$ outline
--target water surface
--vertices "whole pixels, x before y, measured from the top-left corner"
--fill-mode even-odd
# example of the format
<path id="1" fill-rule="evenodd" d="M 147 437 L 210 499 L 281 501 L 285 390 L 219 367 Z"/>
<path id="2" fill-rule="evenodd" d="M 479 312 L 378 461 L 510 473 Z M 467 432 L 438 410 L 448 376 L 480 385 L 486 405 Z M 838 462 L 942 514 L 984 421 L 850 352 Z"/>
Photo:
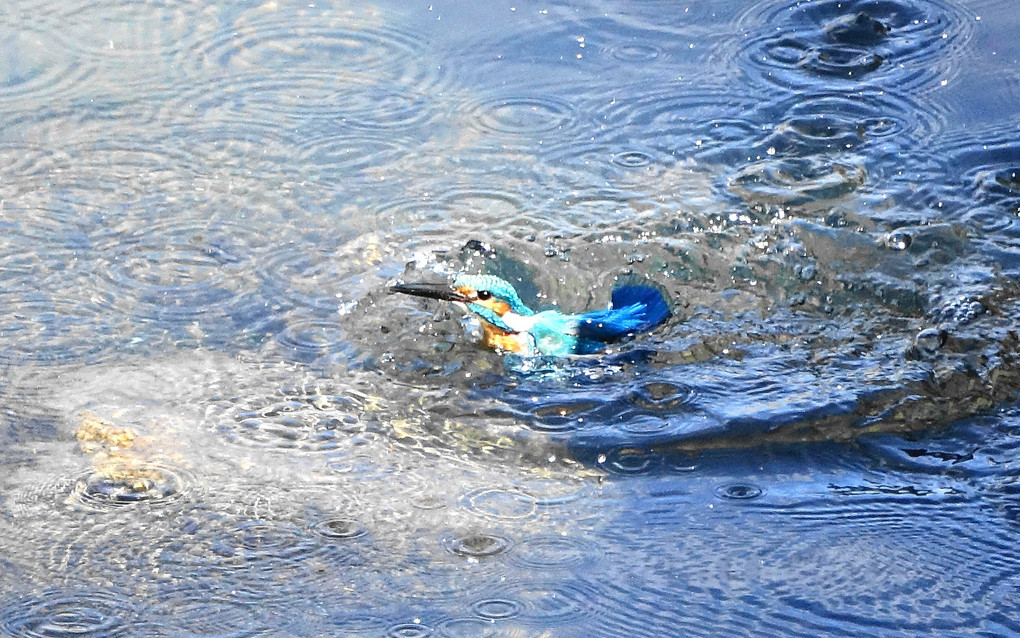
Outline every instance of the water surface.
<path id="1" fill-rule="evenodd" d="M 15 0 L 0 7 L 0 398 L 0 634 L 12 636 L 270 636 L 1001 635 L 1020 633 L 1018 336 L 1020 309 L 1020 48 L 1010 7 L 982 0 L 730 1 L 687 7 L 670 2 L 399 3 Z M 669 293 L 676 310 L 667 325 L 598 355 L 551 361 L 503 357 L 473 345 L 455 308 L 386 292 L 392 281 L 443 278 L 464 270 L 508 277 L 531 306 L 576 311 L 604 305 L 617 279 L 646 278 Z"/>

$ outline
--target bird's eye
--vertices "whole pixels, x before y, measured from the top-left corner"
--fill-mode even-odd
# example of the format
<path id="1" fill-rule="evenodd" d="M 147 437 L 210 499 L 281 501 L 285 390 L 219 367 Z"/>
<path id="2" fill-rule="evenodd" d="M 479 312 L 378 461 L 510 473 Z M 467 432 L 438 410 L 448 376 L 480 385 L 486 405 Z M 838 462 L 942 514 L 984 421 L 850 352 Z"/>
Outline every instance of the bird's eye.
<path id="1" fill-rule="evenodd" d="M 492 297 L 492 293 L 487 290 L 481 290 L 477 291 L 476 295 L 479 300 L 487 300 Z"/>

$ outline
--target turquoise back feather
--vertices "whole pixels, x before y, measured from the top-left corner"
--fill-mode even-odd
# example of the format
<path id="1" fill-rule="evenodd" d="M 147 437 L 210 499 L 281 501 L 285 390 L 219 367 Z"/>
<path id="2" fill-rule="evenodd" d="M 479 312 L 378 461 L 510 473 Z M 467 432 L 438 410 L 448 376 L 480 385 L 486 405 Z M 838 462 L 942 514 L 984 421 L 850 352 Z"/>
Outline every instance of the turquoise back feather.
<path id="1" fill-rule="evenodd" d="M 577 315 L 566 315 L 553 309 L 537 313 L 535 323 L 529 334 L 534 338 L 534 346 L 541 354 L 555 356 L 563 356 L 578 353 L 578 339 L 576 335 L 576 328 L 578 320 Z"/>

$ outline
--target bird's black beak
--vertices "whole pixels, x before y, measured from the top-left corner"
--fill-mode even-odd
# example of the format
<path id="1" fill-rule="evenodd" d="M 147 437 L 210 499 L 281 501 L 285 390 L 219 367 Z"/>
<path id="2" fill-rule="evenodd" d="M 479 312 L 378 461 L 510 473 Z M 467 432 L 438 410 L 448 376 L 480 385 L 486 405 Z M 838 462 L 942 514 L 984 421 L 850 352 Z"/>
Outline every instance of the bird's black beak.
<path id="1" fill-rule="evenodd" d="M 469 302 L 469 298 L 457 291 L 450 284 L 420 283 L 403 283 L 390 286 L 389 291 L 396 292 L 416 296 L 455 302 Z"/>

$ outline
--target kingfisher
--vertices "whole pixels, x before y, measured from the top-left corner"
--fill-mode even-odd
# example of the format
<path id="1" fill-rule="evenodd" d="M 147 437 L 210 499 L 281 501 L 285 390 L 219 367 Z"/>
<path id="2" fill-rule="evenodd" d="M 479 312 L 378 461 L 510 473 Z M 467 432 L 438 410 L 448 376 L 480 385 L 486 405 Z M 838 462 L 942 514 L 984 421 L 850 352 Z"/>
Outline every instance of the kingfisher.
<path id="1" fill-rule="evenodd" d="M 482 328 L 482 343 L 502 353 L 513 353 L 525 356 L 564 356 L 572 354 L 589 354 L 597 351 L 605 345 L 654 328 L 670 317 L 669 305 L 661 291 L 654 287 L 642 285 L 623 285 L 613 289 L 609 308 L 576 314 L 567 314 L 554 310 L 536 312 L 523 303 L 514 287 L 504 279 L 491 275 L 460 274 L 452 283 L 398 283 L 389 288 L 395 292 L 452 302 L 479 320 Z"/>

